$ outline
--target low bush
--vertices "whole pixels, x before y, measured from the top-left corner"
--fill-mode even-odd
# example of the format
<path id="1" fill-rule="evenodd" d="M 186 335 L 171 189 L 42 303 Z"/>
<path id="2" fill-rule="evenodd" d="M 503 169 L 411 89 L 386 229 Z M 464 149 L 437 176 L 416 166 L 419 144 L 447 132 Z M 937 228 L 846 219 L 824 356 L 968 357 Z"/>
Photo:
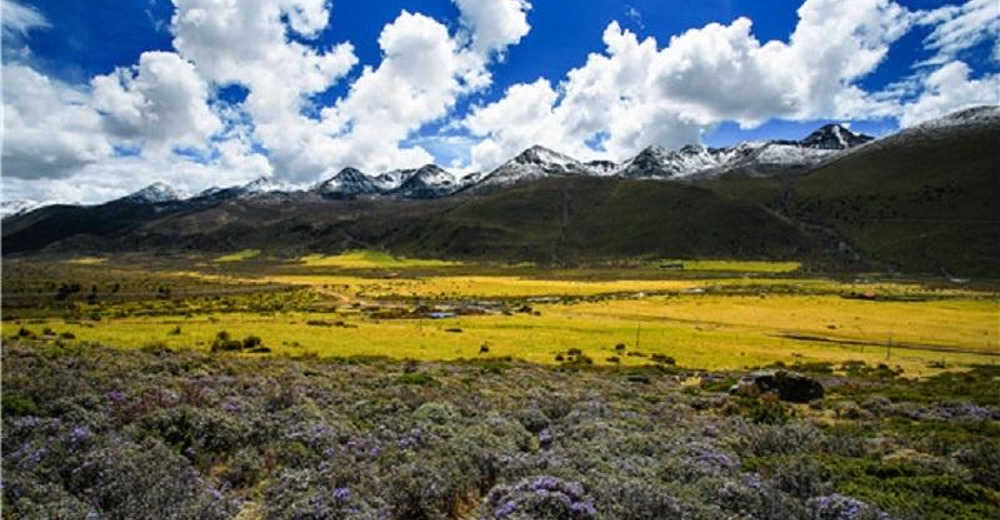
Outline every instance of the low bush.
<path id="1" fill-rule="evenodd" d="M 241 341 L 233 339 L 228 332 L 224 331 L 218 332 L 211 345 L 211 351 L 214 352 L 239 351 L 243 348 L 243 344 Z"/>
<path id="2" fill-rule="evenodd" d="M 397 383 L 408 385 L 431 386 L 431 387 L 440 386 L 440 382 L 435 379 L 434 377 L 428 374 L 420 372 L 414 372 L 412 373 L 404 373 L 396 378 Z"/>
<path id="3" fill-rule="evenodd" d="M 676 360 L 672 357 L 668 356 L 664 354 L 656 353 L 650 355 L 650 359 L 656 363 L 660 364 L 669 365 L 676 365 Z"/>
<path id="4" fill-rule="evenodd" d="M 746 414 L 751 421 L 758 424 L 785 424 L 792 418 L 787 408 L 775 399 L 762 399 L 754 400 L 750 406 Z"/>

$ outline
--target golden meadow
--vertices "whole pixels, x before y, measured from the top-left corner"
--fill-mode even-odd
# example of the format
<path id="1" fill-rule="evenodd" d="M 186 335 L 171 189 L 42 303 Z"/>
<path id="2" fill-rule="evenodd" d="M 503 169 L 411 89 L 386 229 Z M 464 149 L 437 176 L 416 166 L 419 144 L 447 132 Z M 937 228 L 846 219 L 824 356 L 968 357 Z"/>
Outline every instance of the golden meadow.
<path id="1" fill-rule="evenodd" d="M 163 346 L 173 349 L 208 349 L 220 331 L 235 337 L 258 336 L 271 355 L 446 360 L 509 357 L 544 364 L 564 363 L 573 348 L 596 365 L 642 365 L 671 357 L 679 367 L 714 370 L 743 369 L 776 364 L 862 362 L 901 368 L 906 374 L 920 376 L 1000 361 L 1000 297 L 993 286 L 935 280 L 899 279 L 870 274 L 841 280 L 804 272 L 793 262 L 647 260 L 569 269 L 402 258 L 374 251 L 353 251 L 335 256 L 312 255 L 290 260 L 262 257 L 259 251 L 249 250 L 212 258 L 182 257 L 163 260 L 138 257 L 65 259 L 31 263 L 5 262 L 3 336 L 27 335 L 56 342 L 95 342 L 127 348 Z"/>

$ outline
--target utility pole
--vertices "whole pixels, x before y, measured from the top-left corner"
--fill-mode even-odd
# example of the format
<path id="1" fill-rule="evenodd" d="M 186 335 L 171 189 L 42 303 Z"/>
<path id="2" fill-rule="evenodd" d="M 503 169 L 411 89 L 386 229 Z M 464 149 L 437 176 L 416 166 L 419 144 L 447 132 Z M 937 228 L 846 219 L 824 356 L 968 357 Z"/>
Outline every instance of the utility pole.
<path id="1" fill-rule="evenodd" d="M 635 348 L 638 352 L 639 349 L 640 343 L 640 335 L 641 323 L 637 323 L 636 335 Z"/>

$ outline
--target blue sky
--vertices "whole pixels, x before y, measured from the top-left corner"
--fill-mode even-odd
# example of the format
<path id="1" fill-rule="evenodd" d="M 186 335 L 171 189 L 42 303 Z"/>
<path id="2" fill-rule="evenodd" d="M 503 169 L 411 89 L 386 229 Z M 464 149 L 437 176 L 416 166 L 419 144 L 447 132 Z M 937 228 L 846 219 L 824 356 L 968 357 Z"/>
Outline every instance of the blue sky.
<path id="1" fill-rule="evenodd" d="M 460 171 L 489 168 L 534 141 L 582 158 L 623 158 L 653 143 L 671 148 L 696 140 L 716 147 L 744 140 L 800 138 L 825 122 L 847 122 L 855 129 L 878 136 L 964 106 L 997 102 L 1000 16 L 996 0 L 953 2 L 922 0 L 701 1 L 521 0 L 245 0 L 241 7 L 274 15 L 220 14 L 223 0 L 4 0 L 4 100 L 11 143 L 4 146 L 4 197 L 99 200 L 159 179 L 189 190 L 266 175 L 287 183 L 312 183 L 348 164 L 374 171 L 433 160 Z M 49 107 L 18 93 L 44 84 Z M 40 143 L 36 136 L 54 132 L 59 137 Z M 68 122 L 44 115 L 69 112 Z"/>

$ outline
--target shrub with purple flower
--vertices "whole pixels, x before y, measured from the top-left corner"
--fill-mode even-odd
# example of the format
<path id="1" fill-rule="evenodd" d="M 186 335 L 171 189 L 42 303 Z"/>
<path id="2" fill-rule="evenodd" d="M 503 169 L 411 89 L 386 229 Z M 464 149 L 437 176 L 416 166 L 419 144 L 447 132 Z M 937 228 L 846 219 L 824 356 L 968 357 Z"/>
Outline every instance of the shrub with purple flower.
<path id="1" fill-rule="evenodd" d="M 583 520 L 597 518 L 597 512 L 592 499 L 581 484 L 551 476 L 539 476 L 524 480 L 512 486 L 500 486 L 491 491 L 483 508 L 483 519 L 512 520 L 542 519 L 559 520 Z"/>
<path id="2" fill-rule="evenodd" d="M 811 506 L 814 516 L 818 520 L 890 520 L 889 516 L 877 508 L 855 498 L 834 493 L 829 495 L 817 497 L 808 501 L 808 505 Z"/>
<path id="3" fill-rule="evenodd" d="M 994 414 L 998 401 L 988 393 L 965 402 L 959 397 L 940 405 L 914 390 L 921 382 L 900 383 L 892 400 L 850 395 L 845 401 L 872 403 L 881 416 L 906 419 L 904 431 L 892 431 L 894 422 L 843 418 L 834 426 L 814 424 L 809 415 L 823 416 L 829 410 L 802 411 L 785 424 L 755 424 L 739 413 L 740 401 L 724 397 L 733 414 L 702 405 L 721 400 L 683 388 L 670 374 L 651 374 L 639 385 L 615 370 L 556 370 L 512 361 L 501 374 L 485 373 L 474 363 L 425 363 L 419 373 L 433 374 L 436 385 L 414 385 L 398 379 L 412 364 L 384 360 L 250 359 L 185 352 L 120 351 L 96 346 L 47 356 L 34 346 L 14 345 L 3 348 L 3 391 L 37 404 L 33 409 L 16 400 L 2 418 L 3 516 L 27 520 L 96 518 L 222 519 L 241 513 L 265 520 L 411 519 L 720 520 L 885 520 L 884 510 L 902 519 L 1000 518 L 994 498 L 1000 491 L 1000 439 L 985 413 Z M 1000 382 L 1000 368 L 980 367 L 961 377 Z M 916 395 L 918 403 L 896 398 L 900 391 Z M 852 390 L 865 392 L 874 382 L 866 380 Z M 831 407 L 839 396 L 834 388 L 827 397 Z M 835 492 L 864 496 L 867 503 Z"/>

